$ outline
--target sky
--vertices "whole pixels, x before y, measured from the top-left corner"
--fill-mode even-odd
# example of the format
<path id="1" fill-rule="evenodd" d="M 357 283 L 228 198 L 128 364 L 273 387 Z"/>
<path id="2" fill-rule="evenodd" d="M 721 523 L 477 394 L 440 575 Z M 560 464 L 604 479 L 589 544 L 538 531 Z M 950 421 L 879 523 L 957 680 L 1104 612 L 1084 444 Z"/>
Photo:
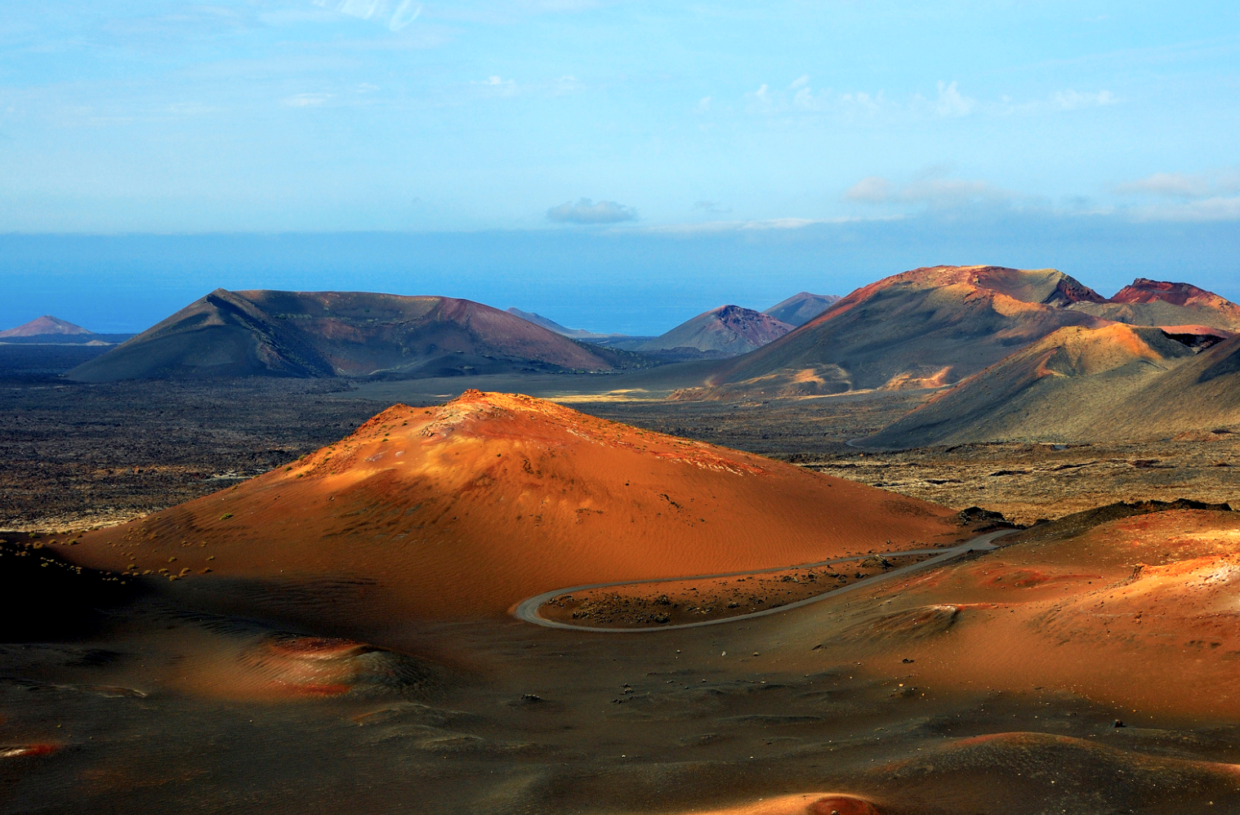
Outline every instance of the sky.
<path id="1" fill-rule="evenodd" d="M 588 0 L 463 0 L 451 4 L 402 0 L 63 0 L 7 8 L 0 30 L 0 328 L 49 311 L 99 330 L 138 331 L 213 288 L 359 289 L 464 296 L 501 307 L 513 305 L 592 329 L 656 334 L 706 308 L 730 301 L 761 308 L 803 289 L 841 294 L 889 273 L 941 262 L 1057 267 L 1108 294 L 1138 275 L 1185 279 L 1240 300 L 1240 4 L 1032 0 L 789 0 L 701 3 Z"/>

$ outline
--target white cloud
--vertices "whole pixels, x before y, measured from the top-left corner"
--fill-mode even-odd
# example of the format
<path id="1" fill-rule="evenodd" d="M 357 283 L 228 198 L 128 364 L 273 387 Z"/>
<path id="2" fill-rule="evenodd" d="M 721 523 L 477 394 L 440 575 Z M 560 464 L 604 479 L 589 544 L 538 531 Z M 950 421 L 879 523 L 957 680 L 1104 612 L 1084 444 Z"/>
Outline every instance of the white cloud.
<path id="1" fill-rule="evenodd" d="M 802 218 L 792 217 L 752 220 L 714 221 L 692 224 L 672 224 L 653 226 L 648 229 L 649 232 L 691 235 L 695 234 L 742 231 L 794 230 L 819 225 L 854 223 L 865 221 L 884 221 L 899 220 L 902 216 L 884 216 L 876 218 L 842 217 L 834 218 Z"/>
<path id="2" fill-rule="evenodd" d="M 422 6 L 413 0 L 314 0 L 314 5 L 325 8 L 329 7 L 342 14 L 365 20 L 370 20 L 381 23 L 394 32 L 402 30 L 412 24 L 421 14 Z"/>
<path id="3" fill-rule="evenodd" d="M 865 203 L 884 203 L 890 200 L 895 196 L 896 190 L 894 186 L 888 179 L 878 176 L 869 176 L 858 182 L 847 190 L 844 197 L 848 200 L 857 201 Z"/>
<path id="4" fill-rule="evenodd" d="M 1191 175 L 1180 173 L 1156 173 L 1147 177 L 1119 184 L 1114 187 L 1115 193 L 1123 195 L 1150 195 L 1164 197 L 1199 198 L 1209 195 L 1211 187 L 1208 181 L 1201 175 Z"/>
<path id="5" fill-rule="evenodd" d="M 839 101 L 852 109 L 875 114 L 884 104 L 883 94 L 881 90 L 877 95 L 871 95 L 865 92 L 846 93 L 839 96 Z"/>
<path id="6" fill-rule="evenodd" d="M 1210 198 L 1169 205 L 1165 204 L 1138 208 L 1131 211 L 1138 221 L 1179 221 L 1184 222 L 1235 221 L 1240 220 L 1240 197 L 1230 196 L 1216 196 Z"/>
<path id="7" fill-rule="evenodd" d="M 316 107 L 322 105 L 332 98 L 332 94 L 324 93 L 301 93 L 282 99 L 281 104 L 287 107 Z"/>
<path id="8" fill-rule="evenodd" d="M 938 97 L 933 104 L 933 109 L 938 116 L 945 117 L 961 117 L 969 115 L 976 105 L 976 100 L 962 95 L 959 91 L 957 82 L 953 81 L 949 84 L 942 81 L 937 82 Z"/>
<path id="9" fill-rule="evenodd" d="M 983 201 L 993 202 L 1011 199 L 1011 194 L 984 181 L 976 180 L 941 178 L 924 178 L 912 182 L 901 189 L 898 196 L 901 200 L 912 203 L 924 203 L 934 207 L 956 206 Z"/>
<path id="10" fill-rule="evenodd" d="M 1240 192 L 1240 170 L 1233 169 L 1213 170 L 1201 174 L 1157 173 L 1142 179 L 1117 186 L 1114 191 L 1123 194 L 1134 194 L 1157 195 L 1170 197 L 1203 198 Z"/>
<path id="11" fill-rule="evenodd" d="M 195 102 L 186 102 L 182 103 L 175 103 L 168 106 L 168 112 L 179 115 L 200 115 L 216 111 L 215 107 Z"/>
<path id="12" fill-rule="evenodd" d="M 512 79 L 504 79 L 498 75 L 492 75 L 483 80 L 478 80 L 471 83 L 486 95 L 491 96 L 511 96 L 517 93 L 517 83 Z"/>
<path id="13" fill-rule="evenodd" d="M 639 215 L 635 209 L 611 201 L 603 200 L 596 203 L 591 199 L 583 198 L 575 202 L 567 202 L 547 210 L 546 217 L 551 221 L 559 223 L 590 224 L 606 224 L 637 220 Z"/>
<path id="14" fill-rule="evenodd" d="M 1083 93 L 1070 89 L 1059 91 L 1051 94 L 1050 99 L 1051 106 L 1059 110 L 1068 111 L 1094 107 L 1103 107 L 1117 104 L 1119 100 L 1110 91 L 1104 90 L 1094 93 Z"/>
<path id="15" fill-rule="evenodd" d="M 764 114 L 776 114 L 792 112 L 811 113 L 823 113 L 832 112 L 843 115 L 876 113 L 886 103 L 881 91 L 875 95 L 864 92 L 846 93 L 837 93 L 830 89 L 815 91 L 807 74 L 790 83 L 786 91 L 772 90 L 769 84 L 764 83 L 756 91 L 745 94 L 746 110 L 751 113 Z"/>
<path id="16" fill-rule="evenodd" d="M 999 114 L 1039 114 L 1075 111 L 1117 105 L 1122 101 L 1109 90 L 1101 90 L 1094 92 L 1081 92 L 1070 88 L 1053 92 L 1044 98 L 1023 102 L 1013 102 L 1010 97 L 1002 96 L 999 105 L 986 106 Z"/>
<path id="17" fill-rule="evenodd" d="M 843 195 L 846 200 L 869 204 L 922 204 L 934 209 L 944 209 L 985 202 L 992 203 L 1012 200 L 1015 196 L 1011 193 L 996 187 L 985 181 L 949 178 L 944 175 L 944 167 L 930 169 L 906 184 L 898 185 L 883 176 L 866 177 L 849 188 Z"/>
<path id="18" fill-rule="evenodd" d="M 763 83 L 755 92 L 745 93 L 746 109 L 752 112 L 769 112 L 775 109 L 775 100 L 772 95 L 768 84 Z"/>

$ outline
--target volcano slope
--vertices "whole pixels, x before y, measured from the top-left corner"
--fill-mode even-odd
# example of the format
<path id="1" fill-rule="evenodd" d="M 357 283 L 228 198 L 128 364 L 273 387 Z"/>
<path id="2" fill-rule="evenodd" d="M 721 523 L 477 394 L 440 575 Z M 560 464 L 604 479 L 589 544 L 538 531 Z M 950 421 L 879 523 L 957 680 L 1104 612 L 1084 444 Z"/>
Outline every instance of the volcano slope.
<path id="1" fill-rule="evenodd" d="M 1225 329 L 1231 332 L 1240 331 L 1240 307 L 1218 295 L 1190 284 L 1138 278 L 1101 304 L 1087 300 L 1076 302 L 1070 308 L 1114 321 L 1137 325 L 1166 326 L 1201 326 Z"/>
<path id="2" fill-rule="evenodd" d="M 950 543 L 967 536 L 950 510 L 763 458 L 615 424 L 530 397 L 472 392 L 438 408 L 393 407 L 368 421 L 351 436 L 275 472 L 132 523 L 86 535 L 71 552 L 78 565 L 183 578 L 184 589 L 232 611 L 273 614 L 282 619 L 352 621 L 354 631 L 372 632 L 386 621 L 503 615 L 516 602 L 544 591 L 578 584 L 730 572 L 784 566 L 855 554 L 898 551 Z"/>
<path id="3" fill-rule="evenodd" d="M 695 351 L 722 357 L 743 354 L 763 346 L 793 330 L 793 325 L 765 313 L 733 305 L 725 305 L 700 314 L 659 336 L 635 346 L 635 351 L 646 352 Z"/>
<path id="4" fill-rule="evenodd" d="M 0 339 L 63 336 L 77 336 L 92 335 L 94 332 L 50 315 L 43 315 L 20 326 L 0 331 Z"/>
<path id="5" fill-rule="evenodd" d="M 1142 439 L 1224 430 L 1240 424 L 1240 401 L 1236 387 L 1240 370 L 1240 337 L 1223 340 L 1212 334 L 1184 334 L 1186 328 L 1162 329 L 1113 324 L 1100 329 L 1064 328 L 939 395 L 864 441 L 867 446 L 890 448 L 1003 441 L 1055 442 Z"/>
<path id="6" fill-rule="evenodd" d="M 234 377 L 238 376 L 349 377 L 384 376 L 398 378 L 473 375 L 522 371 L 609 371 L 642 364 L 638 356 L 578 343 L 518 317 L 471 301 L 442 297 L 414 297 L 358 292 L 229 291 L 218 289 L 116 348 L 70 371 L 68 377 L 79 382 L 110 382 L 130 379 Z"/>
<path id="7" fill-rule="evenodd" d="M 837 295 L 819 295 L 806 292 L 800 292 L 762 311 L 762 313 L 787 323 L 795 327 L 802 325 L 819 315 L 842 298 Z"/>
<path id="8" fill-rule="evenodd" d="M 794 396 L 883 388 L 936 387 L 957 382 L 1065 325 L 1100 326 L 1105 320 L 1067 307 L 1078 302 L 1103 302 L 1101 295 L 1054 269 L 1028 271 L 989 266 L 943 266 L 911 270 L 858 289 L 797 330 L 731 363 L 711 380 L 712 388 L 700 394 L 707 397 L 741 393 Z"/>
<path id="9" fill-rule="evenodd" d="M 1236 514 L 1170 507 L 1111 507 L 1027 530 L 1001 549 L 945 567 L 779 614 L 725 625 L 639 636 L 552 630 L 497 616 L 447 622 L 405 619 L 383 648 L 326 638 L 324 629 L 352 610 L 324 595 L 318 622 L 295 633 L 264 631 L 252 620 L 191 612 L 196 579 L 124 578 L 147 586 L 147 604 L 114 616 L 106 637 L 2 648 L 0 812 L 200 811 L 408 812 L 412 800 L 420 812 L 566 813 L 570 815 L 941 815 L 1235 811 L 1240 801 L 1240 694 L 1235 673 Z M 30 551 L 28 568 L 49 550 L 76 559 L 90 543 Z M 86 577 L 50 567 L 26 569 L 72 581 Z"/>
<path id="10" fill-rule="evenodd" d="M 1034 687 L 1115 703 L 1139 716 L 1122 717 L 1130 726 L 1159 711 L 1194 717 L 1240 718 L 1240 683 L 1233 666 L 1240 653 L 1240 631 L 1234 626 L 1236 597 L 1240 584 L 1240 516 L 1225 507 L 1187 508 L 1191 501 L 1172 504 L 1118 504 L 1070 516 L 1003 538 L 1001 549 L 948 565 L 933 573 L 876 588 L 870 604 L 836 623 L 835 633 L 825 640 L 810 618 L 784 629 L 789 644 L 819 644 L 823 650 L 853 643 L 858 660 L 900 654 L 909 668 L 909 682 L 937 687 L 975 685 L 998 692 Z"/>

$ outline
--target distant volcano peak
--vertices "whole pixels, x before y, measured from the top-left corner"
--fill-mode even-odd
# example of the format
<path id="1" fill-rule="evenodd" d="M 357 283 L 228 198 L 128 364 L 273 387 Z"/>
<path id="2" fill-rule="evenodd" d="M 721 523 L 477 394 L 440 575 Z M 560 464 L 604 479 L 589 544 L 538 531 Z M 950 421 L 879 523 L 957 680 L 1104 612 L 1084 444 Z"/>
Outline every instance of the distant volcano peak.
<path id="1" fill-rule="evenodd" d="M 43 315 L 20 326 L 0 332 L 0 338 L 11 337 L 27 337 L 57 335 L 68 336 L 90 335 L 94 332 L 50 315 Z"/>

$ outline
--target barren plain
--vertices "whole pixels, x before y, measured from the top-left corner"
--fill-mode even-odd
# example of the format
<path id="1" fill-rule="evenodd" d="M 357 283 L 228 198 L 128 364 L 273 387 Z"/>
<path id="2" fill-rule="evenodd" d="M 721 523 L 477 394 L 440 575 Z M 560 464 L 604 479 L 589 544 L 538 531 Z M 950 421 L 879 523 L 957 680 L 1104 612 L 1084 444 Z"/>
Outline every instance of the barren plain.
<path id="1" fill-rule="evenodd" d="M 1136 502 L 1236 502 L 1235 432 L 1125 443 L 977 445 L 869 452 L 850 444 L 916 407 L 927 390 L 741 402 L 671 402 L 659 372 L 590 379 L 538 377 L 529 388 L 584 413 L 568 435 L 522 432 L 519 447 L 532 461 L 582 461 L 573 444 L 607 449 L 600 466 L 544 470 L 539 476 L 481 460 L 433 469 L 399 487 L 397 462 L 472 450 L 470 419 L 449 434 L 428 412 L 469 386 L 511 391 L 512 380 L 348 383 L 303 380 L 68 384 L 39 373 L 0 382 L 0 812 L 482 812 L 575 815 L 1040 815 L 1235 810 L 1240 807 L 1236 515 L 1220 507 Z M 907 563 L 880 535 L 852 566 L 809 568 L 842 548 L 828 540 L 817 559 L 811 538 L 727 578 L 621 588 L 562 601 L 561 614 L 632 618 L 648 629 L 636 634 L 587 632 L 529 626 L 502 608 L 540 581 L 504 579 L 537 550 L 494 572 L 459 542 L 471 539 L 503 547 L 510 534 L 487 533 L 484 508 L 567 499 L 573 506 L 549 541 L 613 516 L 644 461 L 721 496 L 733 479 L 757 478 L 738 465 L 782 473 L 789 465 L 858 483 L 839 514 L 867 504 L 874 487 L 942 507 L 878 522 L 941 525 L 943 546 L 994 525 L 992 516 L 954 513 L 974 505 L 1034 525 L 957 560 L 868 585 L 870 579 Z M 382 547 L 405 546 L 430 491 L 463 477 L 472 494 L 427 526 L 459 557 L 413 573 Z M 771 497 L 745 509 L 733 498 L 678 525 L 672 545 L 699 551 L 778 503 Z M 244 529 L 277 516 L 263 506 L 291 500 L 287 523 L 321 524 L 314 537 L 250 538 Z M 418 593 L 462 610 L 429 614 L 418 602 L 392 605 L 391 585 L 419 585 Z M 659 630 L 718 605 L 736 618 L 706 628 Z M 849 591 L 759 618 L 745 615 L 847 584 Z M 392 534 L 341 535 L 313 513 Z M 539 590 L 565 589 L 578 573 L 567 567 Z M 624 536 L 602 536 L 590 548 L 600 559 Z M 927 531 L 886 535 L 901 552 Z M 714 450 L 655 435 L 663 433 L 753 454 Z"/>

